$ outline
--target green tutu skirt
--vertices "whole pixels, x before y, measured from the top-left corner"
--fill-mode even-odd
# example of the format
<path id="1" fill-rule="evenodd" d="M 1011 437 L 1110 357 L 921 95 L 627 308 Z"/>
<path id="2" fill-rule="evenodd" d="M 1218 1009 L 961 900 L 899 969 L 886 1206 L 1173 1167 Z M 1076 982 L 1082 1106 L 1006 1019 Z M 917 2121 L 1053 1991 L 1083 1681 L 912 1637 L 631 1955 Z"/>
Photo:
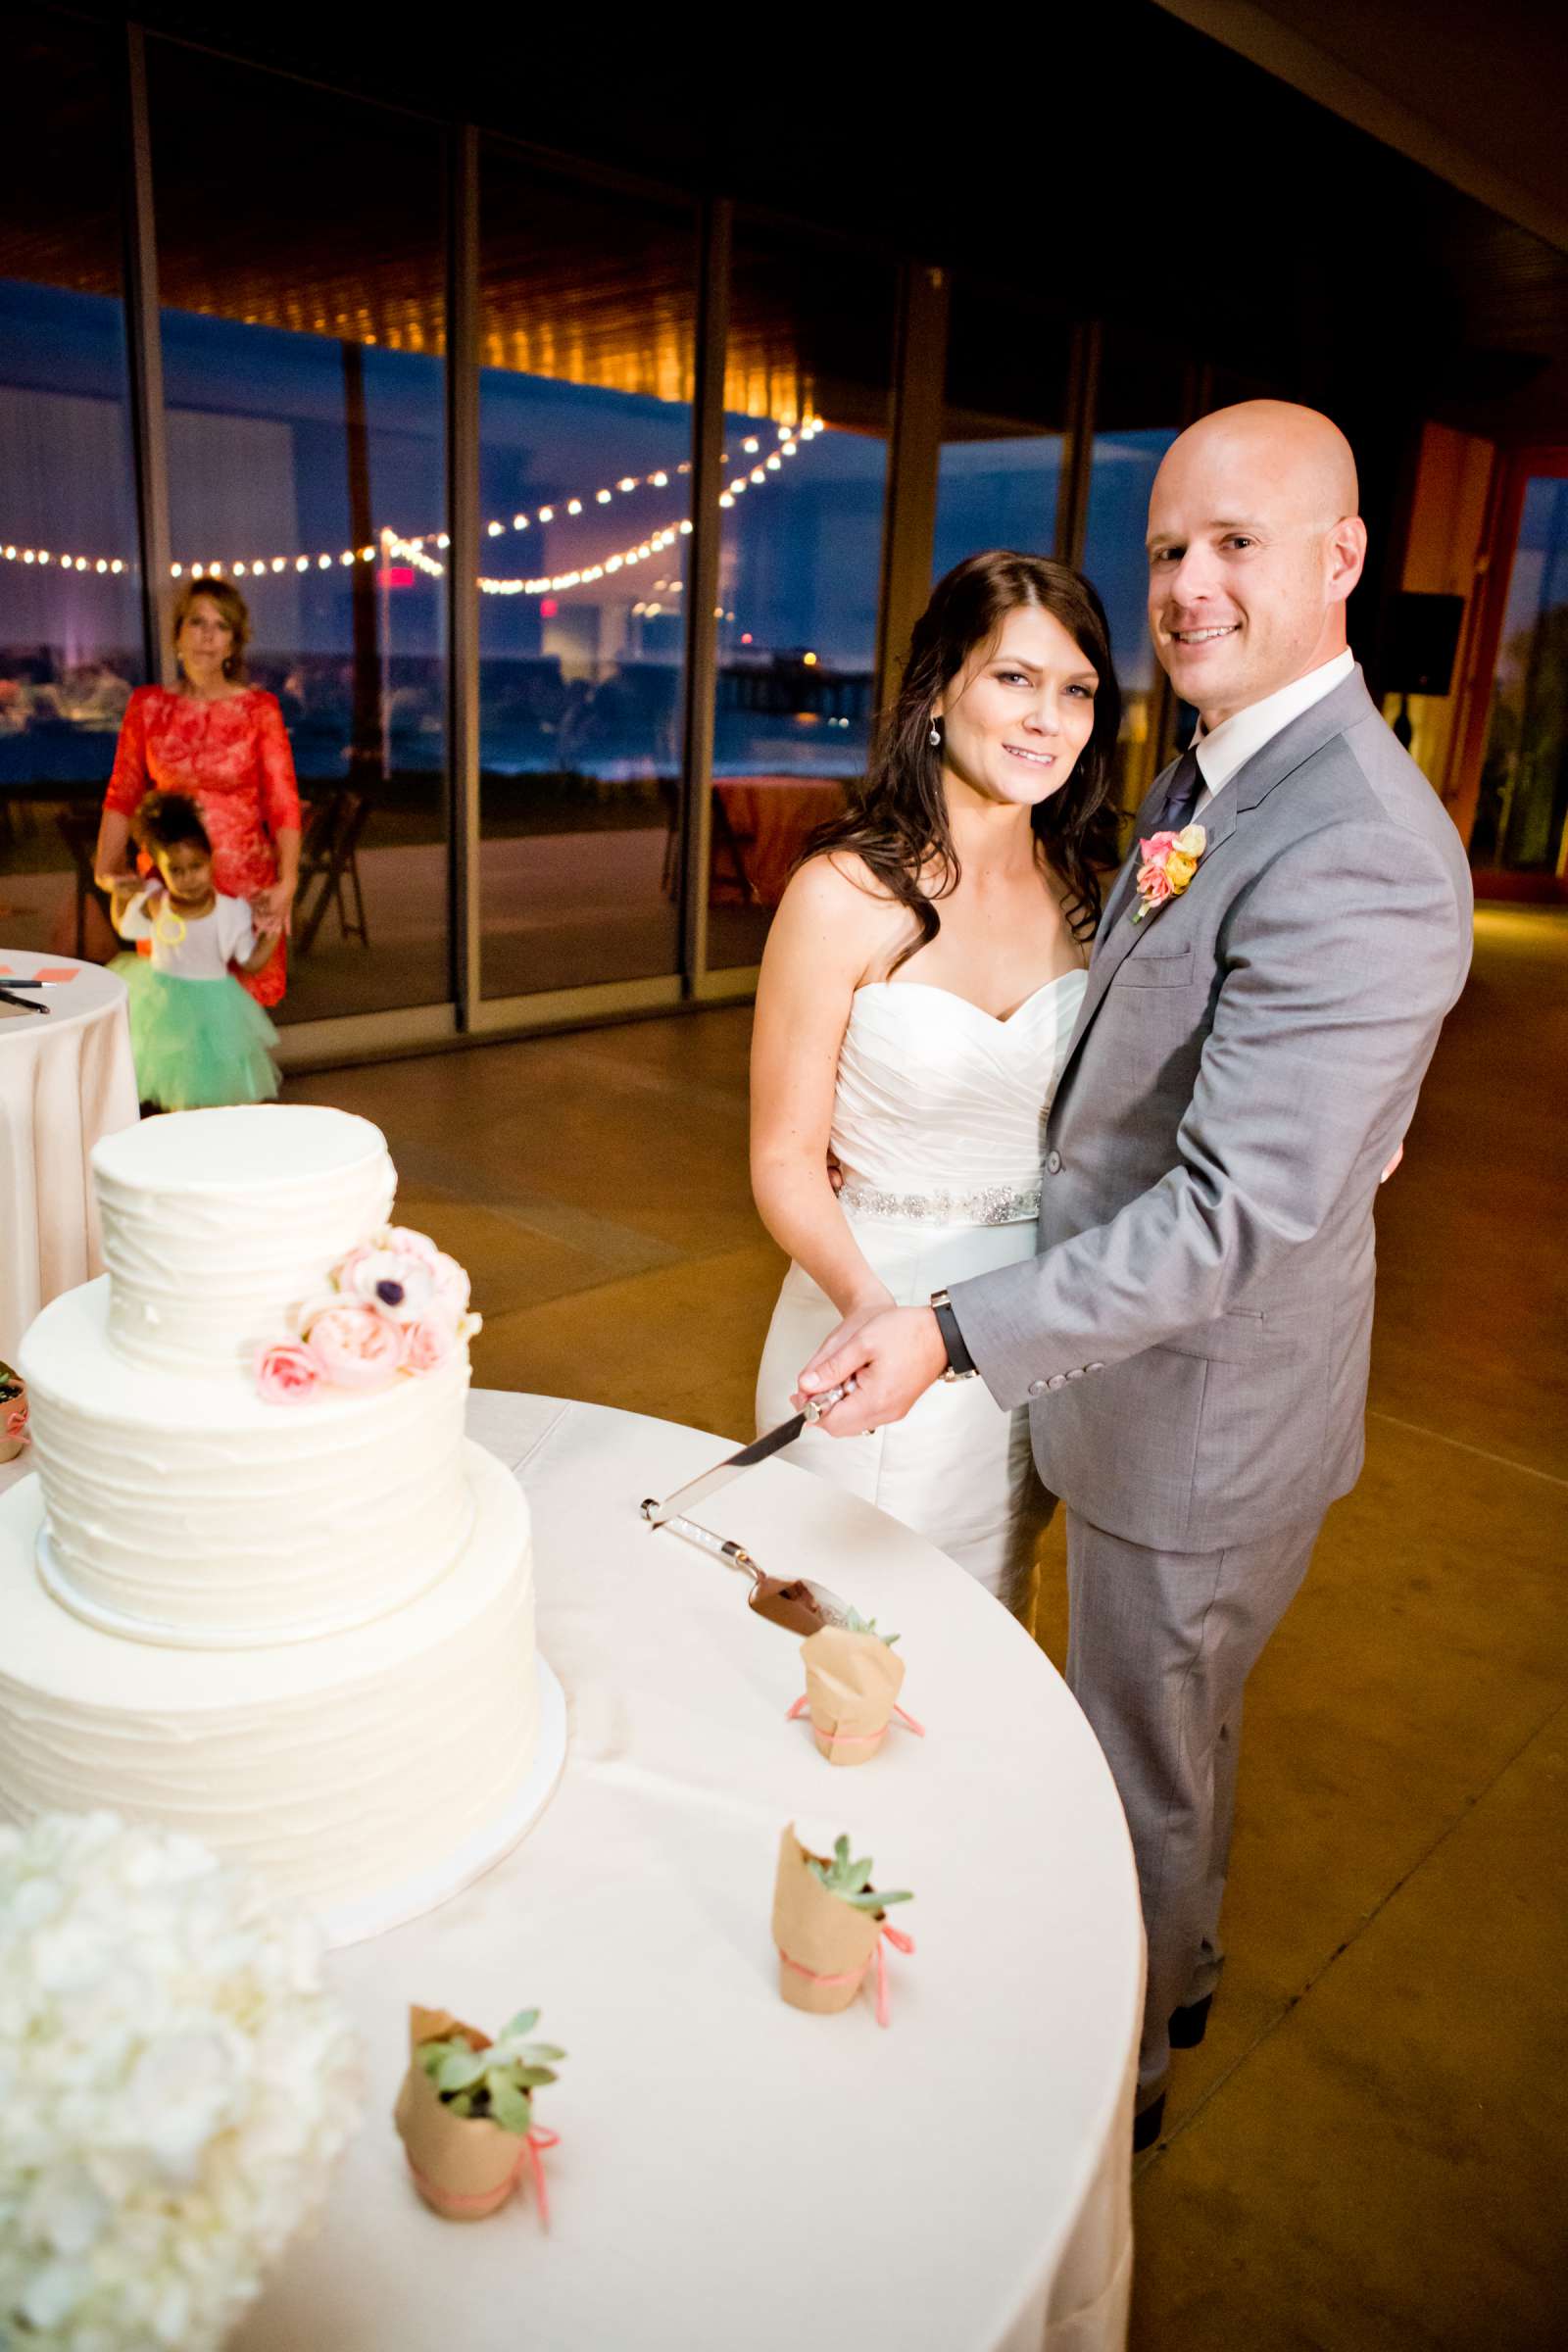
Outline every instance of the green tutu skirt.
<path id="1" fill-rule="evenodd" d="M 193 980 L 156 970 L 148 959 L 132 955 L 116 957 L 111 967 L 125 981 L 129 994 L 129 1024 L 139 1098 L 172 1110 L 238 1104 L 272 1100 L 278 1093 L 278 1076 L 270 1052 L 278 1036 L 270 1018 L 231 975 L 219 980 Z"/>

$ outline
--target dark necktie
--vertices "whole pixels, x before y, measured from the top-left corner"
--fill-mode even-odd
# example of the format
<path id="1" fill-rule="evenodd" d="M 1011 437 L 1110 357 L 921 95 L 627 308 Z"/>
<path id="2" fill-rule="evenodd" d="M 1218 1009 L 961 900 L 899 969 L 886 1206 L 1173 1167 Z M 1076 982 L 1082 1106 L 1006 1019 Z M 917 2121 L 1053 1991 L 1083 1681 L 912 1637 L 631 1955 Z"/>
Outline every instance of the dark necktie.
<path id="1" fill-rule="evenodd" d="M 1154 831 L 1179 832 L 1191 822 L 1200 798 L 1204 788 L 1204 781 L 1194 750 L 1190 748 L 1181 756 L 1168 786 Z"/>

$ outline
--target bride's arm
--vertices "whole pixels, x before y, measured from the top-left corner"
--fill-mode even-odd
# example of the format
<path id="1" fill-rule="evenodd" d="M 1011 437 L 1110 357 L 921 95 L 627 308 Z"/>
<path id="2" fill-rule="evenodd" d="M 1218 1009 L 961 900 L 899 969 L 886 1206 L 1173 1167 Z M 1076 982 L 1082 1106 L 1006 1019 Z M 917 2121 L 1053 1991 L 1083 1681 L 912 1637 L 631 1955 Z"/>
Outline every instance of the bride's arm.
<path id="1" fill-rule="evenodd" d="M 827 1162 L 839 1054 L 854 999 L 887 920 L 887 908 L 822 856 L 808 862 L 789 883 L 768 936 L 756 1000 L 751 1084 L 751 1173 L 757 1208 L 773 1239 L 811 1276 L 847 1320 L 890 1304 L 890 1294 L 862 1257 L 831 1187 Z"/>

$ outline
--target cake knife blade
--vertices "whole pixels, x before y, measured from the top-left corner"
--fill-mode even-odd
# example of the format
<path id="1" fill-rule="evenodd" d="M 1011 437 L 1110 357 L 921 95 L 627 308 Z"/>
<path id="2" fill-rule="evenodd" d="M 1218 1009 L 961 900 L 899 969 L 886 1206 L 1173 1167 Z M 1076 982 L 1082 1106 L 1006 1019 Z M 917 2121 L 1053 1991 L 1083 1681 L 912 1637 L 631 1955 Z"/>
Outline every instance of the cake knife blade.
<path id="1" fill-rule="evenodd" d="M 857 1385 L 853 1375 L 849 1382 L 823 1393 L 804 1409 L 670 1494 L 663 1502 L 644 1501 L 642 1515 L 657 1529 L 674 1515 L 689 1515 L 692 1508 L 748 1469 L 762 1462 L 797 1440 L 808 1423 L 814 1423 Z"/>

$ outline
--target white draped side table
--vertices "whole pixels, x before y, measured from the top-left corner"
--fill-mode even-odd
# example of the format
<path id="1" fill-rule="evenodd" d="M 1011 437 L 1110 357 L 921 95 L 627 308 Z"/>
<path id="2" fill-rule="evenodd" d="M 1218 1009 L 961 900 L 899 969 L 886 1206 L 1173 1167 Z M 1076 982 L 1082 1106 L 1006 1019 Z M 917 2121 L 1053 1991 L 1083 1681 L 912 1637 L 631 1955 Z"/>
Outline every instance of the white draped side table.
<path id="1" fill-rule="evenodd" d="M 102 1271 L 96 1211 L 87 1158 L 98 1138 L 137 1122 L 138 1105 L 126 1012 L 126 990 L 118 975 L 67 957 L 0 948 L 0 981 L 52 969 L 72 974 L 68 982 L 35 992 L 51 1008 L 42 1018 L 0 1004 L 0 1359 L 13 1364 L 24 1332 L 44 1303 Z"/>

